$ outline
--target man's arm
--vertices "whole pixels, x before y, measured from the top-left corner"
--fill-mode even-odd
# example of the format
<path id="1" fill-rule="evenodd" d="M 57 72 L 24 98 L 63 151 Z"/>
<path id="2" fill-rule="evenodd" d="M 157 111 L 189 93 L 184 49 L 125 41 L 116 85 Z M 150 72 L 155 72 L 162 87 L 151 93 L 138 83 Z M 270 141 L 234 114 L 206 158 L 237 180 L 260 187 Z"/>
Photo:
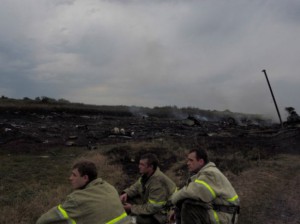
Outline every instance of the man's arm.
<path id="1" fill-rule="evenodd" d="M 127 195 L 127 197 L 134 197 L 139 195 L 140 194 L 140 190 L 139 190 L 141 187 L 140 177 L 135 183 L 128 188 L 123 191 L 123 193 L 126 193 Z"/>
<path id="2" fill-rule="evenodd" d="M 175 205 L 179 202 L 186 199 L 200 200 L 204 202 L 209 202 L 216 198 L 216 194 L 213 188 L 215 187 L 212 182 L 207 178 L 208 177 L 203 175 L 198 177 L 198 178 L 191 182 L 189 184 L 173 194 L 171 198 L 172 203 Z"/>
<path id="3" fill-rule="evenodd" d="M 65 210 L 61 205 L 57 205 L 59 206 L 54 207 L 47 212 L 42 215 L 37 221 L 36 224 L 48 224 L 60 221 L 64 221 L 65 219 L 66 223 L 68 223 L 73 221 L 75 223 L 73 219 L 69 217 L 68 213 Z"/>
<path id="4" fill-rule="evenodd" d="M 76 209 L 76 204 L 72 199 L 71 197 L 67 197 L 67 200 L 61 205 L 59 205 L 50 209 L 49 211 L 45 213 L 37 220 L 36 224 L 48 224 L 60 221 L 66 221 L 66 223 L 77 223 L 70 217 L 70 213 L 72 215 Z"/>
<path id="5" fill-rule="evenodd" d="M 154 214 L 161 210 L 163 208 L 167 201 L 167 194 L 166 190 L 163 186 L 158 183 L 154 183 L 149 186 L 149 194 L 148 201 L 145 203 L 140 205 L 136 204 L 131 205 L 131 211 L 133 214 L 140 215 L 149 215 Z"/>

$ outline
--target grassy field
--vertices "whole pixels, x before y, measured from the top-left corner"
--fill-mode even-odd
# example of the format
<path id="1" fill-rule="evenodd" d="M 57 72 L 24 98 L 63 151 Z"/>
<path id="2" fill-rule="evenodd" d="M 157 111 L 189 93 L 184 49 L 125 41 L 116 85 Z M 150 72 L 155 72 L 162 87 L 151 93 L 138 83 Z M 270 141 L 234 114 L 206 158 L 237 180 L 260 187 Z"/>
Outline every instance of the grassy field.
<path id="1" fill-rule="evenodd" d="M 52 149 L 55 153 L 38 154 L 34 155 L 22 154 L 9 154 L 5 152 L 1 152 L 0 157 L 1 166 L 0 167 L 0 224 L 27 224 L 34 223 L 39 216 L 50 208 L 58 204 L 70 191 L 68 180 L 71 165 L 77 159 L 83 157 L 92 159 L 97 163 L 100 175 L 102 177 L 109 182 L 119 188 L 122 181 L 127 178 L 127 174 L 122 170 L 122 164 L 112 164 L 103 153 L 109 151 L 111 146 L 99 146 L 97 150 L 89 151 L 79 148 L 60 148 Z M 241 213 L 239 219 L 239 223 L 246 224 L 269 223 L 267 224 L 294 224 L 299 223 L 300 217 L 300 155 L 294 155 L 280 154 L 266 160 L 259 160 L 251 161 L 244 158 L 240 158 L 240 167 L 246 162 L 247 164 L 240 172 L 234 173 L 229 169 L 222 170 L 231 181 L 241 199 Z M 185 148 L 178 148 L 175 153 L 178 157 L 178 162 L 173 164 L 166 172 L 179 186 L 181 179 L 178 175 L 178 170 L 185 162 Z M 146 147 L 160 147 L 151 143 L 145 143 Z M 211 161 L 217 157 L 211 153 Z M 165 146 L 160 150 L 166 150 Z M 218 160 L 223 160 L 219 156 Z"/>

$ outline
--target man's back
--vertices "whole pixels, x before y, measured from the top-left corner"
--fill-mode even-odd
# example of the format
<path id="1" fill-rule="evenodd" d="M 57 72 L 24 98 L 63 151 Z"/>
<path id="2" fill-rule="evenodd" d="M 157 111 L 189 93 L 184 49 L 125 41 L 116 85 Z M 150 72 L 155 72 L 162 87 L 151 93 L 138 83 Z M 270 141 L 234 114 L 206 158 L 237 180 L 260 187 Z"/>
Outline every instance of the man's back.
<path id="1" fill-rule="evenodd" d="M 60 207 L 55 207 L 50 210 L 40 218 L 37 222 L 37 224 L 47 223 L 51 223 L 52 221 L 59 220 L 59 216 L 63 216 L 65 214 L 70 220 L 74 220 L 76 224 L 96 224 L 107 223 L 113 220 L 124 220 L 118 223 L 128 224 L 130 223 L 129 218 L 126 218 L 126 214 L 120 201 L 116 189 L 105 181 L 99 178 L 91 182 L 83 189 L 75 190 L 69 195 L 67 197 L 64 203 Z M 60 215 L 56 215 L 60 213 Z"/>

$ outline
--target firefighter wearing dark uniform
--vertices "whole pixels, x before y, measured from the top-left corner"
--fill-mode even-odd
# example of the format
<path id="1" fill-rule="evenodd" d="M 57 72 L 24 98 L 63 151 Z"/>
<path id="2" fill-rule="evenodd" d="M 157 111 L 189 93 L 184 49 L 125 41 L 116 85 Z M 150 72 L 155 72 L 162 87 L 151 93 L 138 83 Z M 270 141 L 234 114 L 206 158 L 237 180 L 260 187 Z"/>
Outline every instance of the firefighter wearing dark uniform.
<path id="1" fill-rule="evenodd" d="M 187 164 L 190 172 L 194 172 L 194 175 L 191 176 L 186 186 L 172 195 L 171 199 L 173 204 L 177 205 L 176 222 L 178 224 L 236 224 L 239 211 L 239 198 L 231 184 L 216 166 L 213 162 L 209 162 L 208 160 L 206 151 L 202 149 L 194 149 L 189 152 Z"/>
<path id="2" fill-rule="evenodd" d="M 125 211 L 121 202 L 120 201 L 118 193 L 114 187 L 99 177 L 96 180 L 97 174 L 96 167 L 94 163 L 87 161 L 81 161 L 73 166 L 73 170 L 70 179 L 74 191 L 68 195 L 65 201 L 61 204 L 51 209 L 40 217 L 35 224 L 59 223 L 72 224 L 131 224 L 130 220 Z"/>
<path id="3" fill-rule="evenodd" d="M 124 203 L 125 210 L 133 216 L 136 216 L 137 224 L 148 224 L 165 223 L 167 220 L 167 211 L 165 206 L 170 197 L 176 190 L 176 186 L 174 182 L 157 168 L 158 162 L 157 157 L 153 154 L 148 153 L 141 157 L 139 164 L 139 170 L 142 175 L 133 185 L 126 189 L 124 191 L 120 198 Z"/>

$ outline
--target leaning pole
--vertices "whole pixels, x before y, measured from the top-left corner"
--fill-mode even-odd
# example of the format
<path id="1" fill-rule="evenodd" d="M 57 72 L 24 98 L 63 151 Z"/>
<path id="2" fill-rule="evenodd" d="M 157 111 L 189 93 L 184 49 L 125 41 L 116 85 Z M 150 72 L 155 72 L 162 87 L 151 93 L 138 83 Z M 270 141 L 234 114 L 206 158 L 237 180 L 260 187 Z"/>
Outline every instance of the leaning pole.
<path id="1" fill-rule="evenodd" d="M 266 78 L 271 94 L 276 108 L 279 119 L 280 120 L 281 128 L 283 128 L 283 125 L 280 113 L 275 99 L 270 83 L 267 75 L 266 70 L 262 70 L 262 71 L 264 74 Z"/>

